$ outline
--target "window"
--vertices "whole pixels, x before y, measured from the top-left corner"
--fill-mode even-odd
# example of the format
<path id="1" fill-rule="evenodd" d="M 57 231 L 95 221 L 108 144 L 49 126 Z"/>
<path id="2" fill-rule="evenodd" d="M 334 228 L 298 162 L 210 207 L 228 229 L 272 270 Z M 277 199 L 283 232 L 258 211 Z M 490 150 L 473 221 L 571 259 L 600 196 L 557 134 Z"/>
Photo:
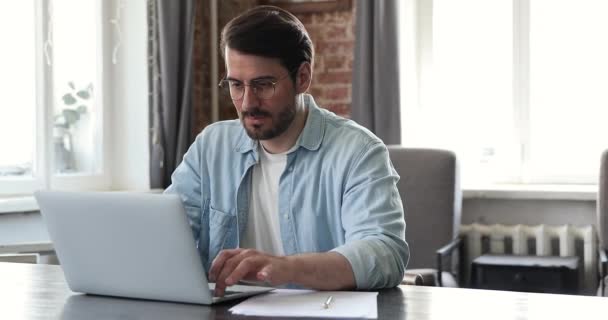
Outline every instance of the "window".
<path id="1" fill-rule="evenodd" d="M 10 43 L 13 50 L 3 50 L 0 62 L 0 67 L 3 71 L 0 75 L 0 85 L 3 89 L 0 93 L 3 103 L 0 104 L 0 145 L 2 149 L 0 160 L 0 176 L 30 176 L 32 172 L 32 166 L 34 162 L 35 146 L 36 140 L 34 134 L 35 130 L 36 98 L 36 70 L 35 66 L 36 38 L 35 1 L 20 1 L 14 3 L 0 2 L 0 20 L 3 25 L 0 29 L 0 39 L 3 39 L 5 46 Z M 23 137 L 18 140 L 14 137 Z M 20 32 L 14 32 L 17 28 Z"/>
<path id="2" fill-rule="evenodd" d="M 464 186 L 492 183 L 592 184 L 596 182 L 601 151 L 608 148 L 608 89 L 608 44 L 604 40 L 608 34 L 608 2 L 600 0 L 412 0 L 402 5 L 403 14 L 411 19 L 402 19 L 402 72 L 405 84 L 403 98 L 403 144 L 410 146 L 447 148 L 459 154 Z"/>
<path id="3" fill-rule="evenodd" d="M 59 0 L 0 2 L 0 34 L 5 44 L 0 61 L 1 70 L 0 79 L 2 104 L 0 110 L 0 194 L 26 194 L 40 188 L 52 188 L 59 189 L 100 187 L 107 181 L 103 161 L 103 122 L 101 72 L 103 66 L 101 56 L 102 32 L 101 1 Z"/>

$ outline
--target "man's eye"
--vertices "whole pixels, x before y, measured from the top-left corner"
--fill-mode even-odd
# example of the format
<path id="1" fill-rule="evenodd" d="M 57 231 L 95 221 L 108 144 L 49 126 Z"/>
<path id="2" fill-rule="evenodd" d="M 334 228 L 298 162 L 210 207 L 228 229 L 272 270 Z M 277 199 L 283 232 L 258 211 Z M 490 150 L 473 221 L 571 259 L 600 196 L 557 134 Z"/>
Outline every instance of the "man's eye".
<path id="1" fill-rule="evenodd" d="M 269 81 L 255 81 L 257 82 L 253 83 L 254 86 L 264 90 L 267 89 L 271 89 L 273 86 L 273 82 Z"/>
<path id="2" fill-rule="evenodd" d="M 233 88 L 237 89 L 242 87 L 244 85 L 241 82 L 231 81 L 230 80 L 229 85 L 232 89 Z"/>

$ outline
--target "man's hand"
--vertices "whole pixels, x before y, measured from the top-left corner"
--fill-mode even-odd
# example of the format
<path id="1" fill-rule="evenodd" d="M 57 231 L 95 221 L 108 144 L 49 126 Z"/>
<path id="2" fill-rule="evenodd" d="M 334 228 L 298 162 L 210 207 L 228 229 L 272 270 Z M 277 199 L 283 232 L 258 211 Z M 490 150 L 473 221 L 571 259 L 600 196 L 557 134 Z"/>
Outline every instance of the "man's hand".
<path id="1" fill-rule="evenodd" d="M 293 281 L 294 268 L 290 264 L 289 257 L 279 257 L 266 254 L 253 249 L 230 249 L 221 251 L 212 263 L 209 273 L 210 281 L 216 282 L 215 293 L 216 296 L 223 296 L 226 287 L 233 285 L 242 280 L 257 281 L 262 281 L 274 286 Z"/>
<path id="2" fill-rule="evenodd" d="M 251 249 L 223 249 L 214 260 L 209 271 L 209 277 L 211 281 L 216 283 L 215 296 L 223 296 L 227 286 L 231 286 L 242 280 L 257 281 L 262 281 L 274 286 L 288 283 L 292 283 L 316 290 L 339 290 L 352 289 L 356 287 L 354 274 L 350 264 L 344 256 L 336 252 L 310 253 L 287 256 L 274 256 Z"/>

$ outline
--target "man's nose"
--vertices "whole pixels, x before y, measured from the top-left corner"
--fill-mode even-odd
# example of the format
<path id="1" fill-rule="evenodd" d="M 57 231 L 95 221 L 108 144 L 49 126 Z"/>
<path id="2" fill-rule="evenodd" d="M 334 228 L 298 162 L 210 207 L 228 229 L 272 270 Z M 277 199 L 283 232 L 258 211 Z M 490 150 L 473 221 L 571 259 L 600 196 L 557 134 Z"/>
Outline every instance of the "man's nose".
<path id="1" fill-rule="evenodd" d="M 242 102 L 242 109 L 246 110 L 252 107 L 258 107 L 259 101 L 259 100 L 256 95 L 252 86 L 245 86 Z"/>

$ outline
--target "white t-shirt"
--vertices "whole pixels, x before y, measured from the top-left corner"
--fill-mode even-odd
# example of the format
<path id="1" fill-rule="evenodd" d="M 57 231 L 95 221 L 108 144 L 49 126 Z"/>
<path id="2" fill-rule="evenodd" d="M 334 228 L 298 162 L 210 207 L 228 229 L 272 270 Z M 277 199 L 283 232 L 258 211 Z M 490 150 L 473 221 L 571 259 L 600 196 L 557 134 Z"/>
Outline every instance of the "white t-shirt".
<path id="1" fill-rule="evenodd" d="M 281 238 L 278 210 L 278 190 L 280 178 L 285 168 L 287 159 L 287 154 L 296 149 L 297 145 L 284 153 L 274 154 L 268 153 L 263 147 L 261 143 L 258 143 L 259 162 L 253 167 L 252 178 L 252 185 L 249 202 L 250 202 L 247 226 L 244 238 L 239 247 L 246 248 L 253 248 L 266 253 L 274 255 L 284 255 L 284 250 Z"/>

